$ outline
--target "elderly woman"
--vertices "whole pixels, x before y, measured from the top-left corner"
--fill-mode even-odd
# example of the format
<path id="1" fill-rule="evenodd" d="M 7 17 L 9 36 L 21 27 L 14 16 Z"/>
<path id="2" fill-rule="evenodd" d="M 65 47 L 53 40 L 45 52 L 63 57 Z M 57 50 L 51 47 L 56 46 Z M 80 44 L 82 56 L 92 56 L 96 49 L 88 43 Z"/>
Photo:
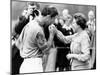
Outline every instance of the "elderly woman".
<path id="1" fill-rule="evenodd" d="M 87 32 L 85 29 L 86 29 L 86 21 L 85 16 L 81 13 L 76 13 L 74 16 L 73 20 L 72 24 L 73 22 L 72 26 L 75 33 L 74 35 L 66 36 L 65 36 L 58 30 L 53 26 L 57 33 L 57 37 L 60 38 L 58 39 L 65 43 L 69 43 L 70 42 L 71 43 L 70 47 L 71 51 L 71 53 L 70 53 L 65 56 L 69 59 L 71 59 L 71 70 L 77 70 L 90 69 L 89 65 L 90 57 L 90 48 L 89 50 L 90 46 L 90 43 L 89 45 L 90 40 Z"/>

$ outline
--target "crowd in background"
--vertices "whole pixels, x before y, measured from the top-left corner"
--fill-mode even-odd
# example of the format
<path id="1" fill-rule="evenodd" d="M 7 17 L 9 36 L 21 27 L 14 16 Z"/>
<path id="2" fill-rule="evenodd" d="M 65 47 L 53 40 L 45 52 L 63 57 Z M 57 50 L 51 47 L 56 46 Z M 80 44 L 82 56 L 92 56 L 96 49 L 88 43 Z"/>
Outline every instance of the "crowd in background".
<path id="1" fill-rule="evenodd" d="M 21 16 L 19 16 L 16 24 L 14 30 L 15 30 L 15 34 L 11 37 L 12 43 L 12 68 L 11 70 L 12 74 L 26 73 L 43 72 L 51 72 L 58 71 L 56 72 L 62 71 L 81 70 L 91 69 L 95 69 L 96 67 L 96 45 L 95 47 L 96 41 L 96 29 L 95 12 L 92 10 L 91 10 L 87 13 L 88 15 L 88 20 L 87 20 L 85 15 L 84 14 L 79 12 L 72 15 L 68 12 L 71 12 L 67 9 L 65 9 L 63 10 L 61 15 L 60 16 L 56 8 L 57 7 L 49 6 L 45 6 L 41 12 L 40 9 L 40 5 L 36 2 L 28 2 L 26 8 L 22 8 L 24 9 Z"/>

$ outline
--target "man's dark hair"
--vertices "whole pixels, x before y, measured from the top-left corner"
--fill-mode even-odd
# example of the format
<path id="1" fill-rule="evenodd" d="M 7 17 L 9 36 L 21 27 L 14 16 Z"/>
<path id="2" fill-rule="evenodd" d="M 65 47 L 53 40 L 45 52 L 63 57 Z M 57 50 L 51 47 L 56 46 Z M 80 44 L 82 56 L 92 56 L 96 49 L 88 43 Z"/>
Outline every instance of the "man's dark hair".
<path id="1" fill-rule="evenodd" d="M 55 7 L 45 6 L 43 9 L 41 14 L 43 15 L 41 16 L 45 16 L 50 15 L 51 18 L 57 16 L 58 14 L 58 12 L 56 8 Z"/>
<path id="2" fill-rule="evenodd" d="M 85 15 L 81 13 L 76 13 L 74 16 L 75 19 L 78 26 L 79 25 L 83 30 L 88 27 L 87 26 L 86 24 L 87 22 Z"/>

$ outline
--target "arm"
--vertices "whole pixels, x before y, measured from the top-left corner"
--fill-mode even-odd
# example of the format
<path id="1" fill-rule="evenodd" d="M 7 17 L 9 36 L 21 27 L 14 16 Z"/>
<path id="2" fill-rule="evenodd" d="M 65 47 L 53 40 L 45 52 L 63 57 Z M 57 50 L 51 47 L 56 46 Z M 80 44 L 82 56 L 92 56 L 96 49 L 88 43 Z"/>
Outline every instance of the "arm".
<path id="1" fill-rule="evenodd" d="M 50 49 L 53 43 L 53 37 L 54 37 L 53 33 L 50 33 L 50 35 L 48 41 L 46 41 L 45 37 L 42 35 L 44 34 L 38 33 L 36 38 L 37 44 L 37 45 L 39 48 L 40 49 L 41 49 L 43 53 L 44 53 Z"/>
<path id="2" fill-rule="evenodd" d="M 71 39 L 77 34 L 73 35 L 65 36 L 62 34 L 63 33 L 58 30 L 56 30 L 57 32 L 56 31 L 57 36 L 59 39 L 60 40 L 65 43 L 69 43 L 73 40 Z"/>

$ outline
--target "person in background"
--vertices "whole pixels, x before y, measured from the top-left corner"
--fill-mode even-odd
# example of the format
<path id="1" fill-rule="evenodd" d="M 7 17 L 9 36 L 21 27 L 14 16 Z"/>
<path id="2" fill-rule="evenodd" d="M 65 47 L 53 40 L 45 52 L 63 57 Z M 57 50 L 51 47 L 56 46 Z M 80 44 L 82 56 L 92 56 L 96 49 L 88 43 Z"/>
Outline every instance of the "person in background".
<path id="1" fill-rule="evenodd" d="M 34 13 L 30 15 L 33 15 L 29 17 L 31 18 L 30 20 L 31 22 L 31 19 L 33 19 L 39 16 L 41 16 L 40 7 L 39 3 L 35 2 L 28 2 L 27 5 L 29 13 L 31 11 L 35 12 Z"/>
<path id="2" fill-rule="evenodd" d="M 96 29 L 95 24 L 95 16 L 94 11 L 90 10 L 88 13 L 88 19 L 89 19 L 87 23 L 87 25 L 89 29 L 90 30 L 95 31 L 95 27 Z"/>
<path id="3" fill-rule="evenodd" d="M 53 39 L 55 32 L 51 29 L 53 28 L 49 27 L 49 31 L 50 33 L 48 41 L 47 42 L 44 35 L 43 26 L 44 25 L 52 25 L 50 24 L 54 23 L 55 18 L 58 14 L 57 9 L 54 7 L 45 6 L 43 9 L 41 15 L 43 16 L 39 17 L 42 19 L 35 19 L 28 23 L 23 29 L 17 41 L 16 40 L 16 45 L 19 49 L 20 51 L 20 55 L 23 59 L 24 57 L 24 60 L 20 68 L 20 73 L 30 73 L 39 72 L 43 72 L 43 64 L 42 66 L 43 62 L 43 55 L 45 54 L 49 54 L 49 52 L 51 53 L 52 51 L 55 52 L 56 50 L 51 48 L 52 46 Z M 46 71 L 51 71 L 53 64 L 54 63 L 51 63 L 55 61 L 50 59 L 51 55 L 52 56 L 51 54 L 48 57 L 48 61 L 46 67 Z"/>
<path id="4" fill-rule="evenodd" d="M 81 70 L 90 69 L 90 65 L 89 67 L 90 63 L 89 64 L 90 56 L 90 40 L 87 32 L 86 29 L 87 25 L 86 27 L 86 22 L 87 22 L 84 14 L 80 13 L 75 13 L 77 14 L 74 14 L 72 25 L 72 27 L 74 30 L 75 34 L 69 36 L 65 36 L 58 30 L 57 29 L 55 26 L 53 26 L 56 31 L 57 36 L 59 39 L 60 40 L 65 43 L 69 43 L 70 42 L 71 43 L 70 47 L 71 51 L 72 52 L 66 55 L 67 59 L 71 59 L 71 63 L 70 61 L 71 66 L 71 70 Z"/>
<path id="5" fill-rule="evenodd" d="M 57 51 L 56 48 L 54 47 L 54 41 L 53 42 L 51 49 L 50 49 L 49 53 L 47 52 L 47 53 L 44 53 L 44 55 L 43 55 L 43 70 L 44 70 L 44 72 L 51 72 L 51 71 L 55 71 L 56 57 L 57 56 L 56 54 L 57 54 Z M 45 38 L 46 38 L 46 40 L 48 41 L 50 36 L 50 32 L 49 32 L 49 25 L 48 24 L 49 22 L 47 22 L 43 25 L 43 30 L 44 30 Z M 49 12 L 48 12 L 48 9 L 46 8 L 46 10 L 44 10 L 44 12 L 48 12 L 48 13 L 51 12 L 52 16 L 51 16 L 51 19 L 53 15 L 57 15 L 55 18 L 58 16 L 58 12 L 57 9 L 56 10 L 54 6 L 51 6 L 51 5 L 50 6 L 46 6 L 46 7 L 52 8 L 49 10 Z M 55 19 L 54 18 L 52 24 L 54 24 Z M 53 12 L 54 12 L 54 13 Z M 54 39 L 53 39 L 54 40 Z"/>
<path id="6" fill-rule="evenodd" d="M 69 13 L 68 9 L 64 9 L 62 12 L 62 16 L 59 16 L 59 17 L 55 19 L 55 25 L 57 28 L 59 30 L 65 34 L 66 35 L 70 33 L 67 31 L 73 32 L 73 31 L 71 27 L 71 23 L 72 17 Z M 72 34 L 71 32 L 70 34 Z"/>
<path id="7" fill-rule="evenodd" d="M 15 30 L 16 34 L 20 34 L 22 30 L 25 25 L 36 17 L 40 15 L 42 13 L 39 11 L 39 7 L 40 7 L 38 3 L 34 2 L 28 2 L 27 5 L 28 6 L 24 8 L 26 9 L 24 9 L 21 16 L 19 16 L 18 21 L 16 25 Z"/>
<path id="8" fill-rule="evenodd" d="M 90 36 L 91 44 L 90 42 L 91 48 L 91 58 L 90 62 L 91 64 L 90 65 L 91 69 L 97 68 L 96 67 L 96 45 L 95 47 L 96 43 L 96 38 L 95 40 L 96 34 L 96 28 L 95 24 L 96 24 L 95 20 L 95 16 L 94 11 L 90 10 L 88 13 L 88 19 L 89 19 L 87 23 L 89 36 Z"/>
<path id="9" fill-rule="evenodd" d="M 54 41 L 54 43 L 57 48 L 57 56 L 56 69 L 58 71 L 66 71 L 70 70 L 70 62 L 66 57 L 66 56 L 70 51 L 70 43 L 68 43 L 66 44 L 59 40 L 55 34 Z M 70 29 L 71 22 L 70 22 L 72 18 L 71 17 L 69 14 L 69 13 L 68 9 L 64 9 L 62 12 L 62 16 L 58 17 L 59 18 L 55 20 L 55 24 L 54 24 L 58 30 L 59 30 L 66 36 L 74 34 L 73 33 L 73 31 L 71 27 Z"/>
<path id="10" fill-rule="evenodd" d="M 66 17 L 67 18 L 69 14 L 69 10 L 68 9 L 64 9 L 62 12 L 62 18 L 66 19 L 67 21 Z"/>
<path id="11" fill-rule="evenodd" d="M 71 28 L 71 23 L 72 17 L 69 13 L 67 17 L 67 18 L 63 26 L 63 28 L 67 29 L 65 30 L 70 30 Z"/>
<path id="12" fill-rule="evenodd" d="M 57 18 L 58 22 L 61 24 L 62 28 L 66 22 L 67 24 L 68 19 L 69 11 L 68 9 L 64 9 L 61 14 L 61 16 L 59 16 L 58 20 Z"/>

